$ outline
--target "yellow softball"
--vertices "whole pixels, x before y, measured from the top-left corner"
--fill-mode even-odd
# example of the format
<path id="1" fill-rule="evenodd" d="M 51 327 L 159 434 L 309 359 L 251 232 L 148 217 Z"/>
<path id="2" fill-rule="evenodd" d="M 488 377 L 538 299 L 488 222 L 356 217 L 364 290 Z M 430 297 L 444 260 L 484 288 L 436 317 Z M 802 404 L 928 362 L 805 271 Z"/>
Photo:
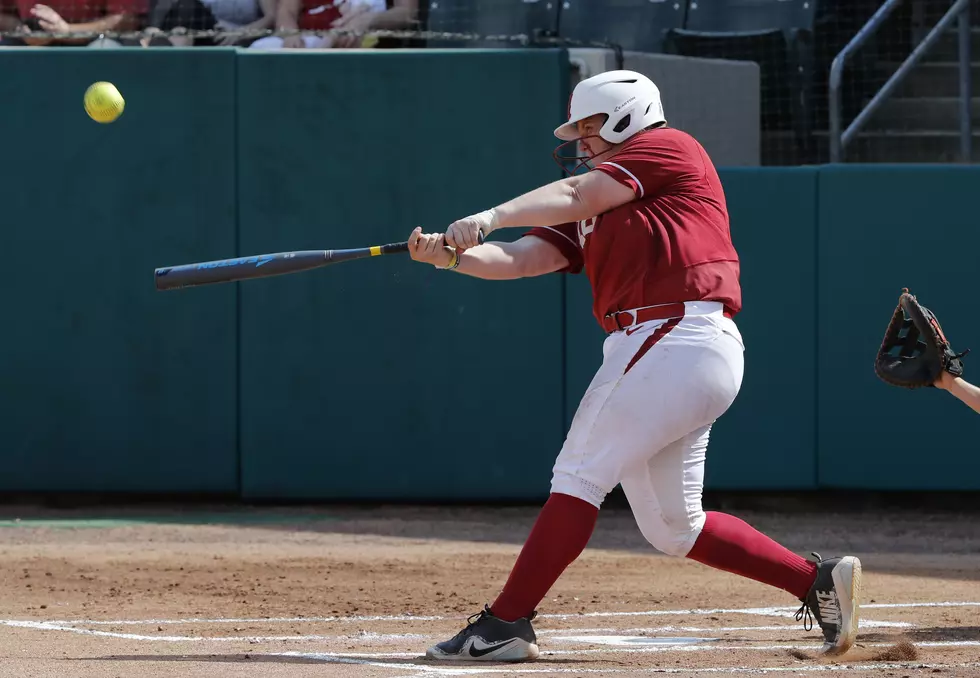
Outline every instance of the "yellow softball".
<path id="1" fill-rule="evenodd" d="M 86 113 L 94 120 L 100 123 L 110 123 L 117 119 L 123 112 L 125 104 L 123 97 L 115 86 L 108 82 L 100 81 L 89 86 L 84 95 L 84 105 Z"/>

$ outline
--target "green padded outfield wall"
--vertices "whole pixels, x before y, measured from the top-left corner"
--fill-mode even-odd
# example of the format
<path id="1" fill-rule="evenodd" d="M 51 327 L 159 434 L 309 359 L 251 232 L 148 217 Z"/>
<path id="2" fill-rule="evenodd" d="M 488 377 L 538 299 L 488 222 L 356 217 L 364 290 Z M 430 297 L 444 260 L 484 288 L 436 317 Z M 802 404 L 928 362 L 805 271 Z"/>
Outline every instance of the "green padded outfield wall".
<path id="1" fill-rule="evenodd" d="M 720 169 L 729 209 L 733 241 L 742 261 L 743 312 L 736 319 L 746 345 L 744 382 L 734 405 L 713 427 L 706 467 L 706 486 L 710 489 L 796 489 L 816 486 L 815 412 L 816 320 L 812 311 L 816 290 L 816 202 L 817 170 L 813 168 Z M 600 362 L 603 333 L 591 313 L 591 290 L 584 275 L 567 276 L 567 357 L 566 427 Z"/>
<path id="2" fill-rule="evenodd" d="M 819 389 L 818 394 L 820 486 L 833 488 L 950 490 L 980 489 L 980 417 L 947 393 L 933 388 L 909 391 L 885 385 L 872 371 L 875 356 L 902 288 L 907 286 L 923 304 L 936 313 L 955 350 L 980 349 L 980 318 L 976 296 L 980 254 L 980 218 L 977 211 L 980 168 L 949 166 L 822 167 L 819 177 L 819 288 L 818 323 Z M 965 378 L 978 384 L 980 359 L 965 357 Z"/>
<path id="3" fill-rule="evenodd" d="M 237 485 L 235 409 L 236 351 L 234 289 L 229 287 L 163 295 L 154 291 L 152 270 L 157 266 L 228 255 L 235 250 L 234 136 L 233 119 L 235 55 L 233 51 L 56 49 L 3 50 L 0 66 L 0 127 L 3 131 L 0 244 L 5 260 L 0 273 L 5 318 L 0 330 L 0 458 L 0 491 L 235 492 Z M 99 125 L 85 116 L 81 100 L 87 86 L 98 79 L 115 82 L 128 100 L 124 115 L 113 125 Z"/>
<path id="4" fill-rule="evenodd" d="M 565 112 L 567 56 L 552 50 L 254 55 L 230 50 L 57 50 L 4 50 L 0 72 L 0 97 L 18 104 L 0 108 L 5 137 L 0 244 L 8 256 L 0 275 L 7 315 L 0 333 L 0 491 L 240 492 L 248 498 L 418 499 L 538 499 L 546 493 L 553 463 L 575 409 L 600 359 L 602 335 L 591 315 L 590 291 L 585 277 L 553 275 L 530 281 L 482 282 L 392 256 L 264 281 L 162 293 L 153 290 L 152 271 L 157 266 L 283 249 L 360 246 L 404 239 L 416 223 L 436 232 L 454 219 L 561 176 L 551 159 L 553 128 Z M 710 489 L 866 488 L 871 489 L 980 489 L 976 415 L 945 392 L 896 390 L 876 380 L 871 364 L 900 290 L 906 285 L 939 315 L 957 350 L 974 347 L 980 328 L 972 297 L 980 239 L 974 194 L 980 167 L 848 166 L 721 170 L 743 268 L 744 311 L 737 320 L 747 343 L 745 380 L 737 402 L 715 427 L 707 471 Z M 126 113 L 113 125 L 98 125 L 83 115 L 81 94 L 95 80 L 115 81 L 127 98 Z M 505 101 L 523 100 L 528 115 L 514 116 Z M 507 92 L 498 102 L 484 97 L 487 90 Z"/>
<path id="5" fill-rule="evenodd" d="M 547 496 L 552 462 L 562 440 L 562 284 L 559 276 L 512 282 L 484 282 L 417 264 L 404 255 L 347 263 L 307 274 L 241 285 L 241 380 L 242 490 L 245 497 L 456 499 L 537 498 Z M 564 113 L 567 55 L 558 50 L 442 52 L 433 50 L 397 54 L 243 54 L 238 62 L 240 245 L 243 252 L 307 248 L 351 247 L 405 240 L 415 224 L 437 233 L 451 222 L 561 176 L 551 156 L 554 129 Z"/>

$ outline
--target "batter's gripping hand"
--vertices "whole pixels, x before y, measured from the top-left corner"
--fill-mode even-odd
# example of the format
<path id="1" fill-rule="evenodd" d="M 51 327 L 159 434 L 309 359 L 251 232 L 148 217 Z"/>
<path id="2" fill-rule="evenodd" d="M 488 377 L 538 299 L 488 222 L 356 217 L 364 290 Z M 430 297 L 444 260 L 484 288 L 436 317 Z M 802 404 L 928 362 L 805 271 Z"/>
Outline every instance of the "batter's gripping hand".
<path id="1" fill-rule="evenodd" d="M 497 226 L 497 217 L 493 208 L 457 221 L 450 225 L 445 234 L 446 244 L 460 251 L 474 247 L 481 243 L 481 232 L 483 237 L 489 235 Z"/>
<path id="2" fill-rule="evenodd" d="M 905 288 L 900 296 L 875 362 L 875 371 L 878 377 L 892 385 L 908 388 L 933 387 L 945 372 L 957 378 L 963 374 L 962 358 L 969 353 L 969 349 L 959 354 L 954 353 L 935 315 L 927 308 L 919 304 L 914 296 Z"/>
<path id="3" fill-rule="evenodd" d="M 443 234 L 423 234 L 418 226 L 411 234 L 408 240 L 408 250 L 412 259 L 423 263 L 427 263 L 440 268 L 445 268 L 451 265 L 455 257 L 454 252 L 445 246 Z"/>

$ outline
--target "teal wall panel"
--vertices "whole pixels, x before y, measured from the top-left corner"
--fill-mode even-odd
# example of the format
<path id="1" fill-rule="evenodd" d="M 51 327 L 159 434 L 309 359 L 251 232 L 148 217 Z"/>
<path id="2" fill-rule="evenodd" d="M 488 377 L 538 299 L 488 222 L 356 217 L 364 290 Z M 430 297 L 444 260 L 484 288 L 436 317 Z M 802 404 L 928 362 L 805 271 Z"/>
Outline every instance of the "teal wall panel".
<path id="1" fill-rule="evenodd" d="M 154 267 L 231 255 L 235 242 L 234 143 L 233 106 L 235 59 L 233 50 L 200 53 L 189 50 L 62 50 L 5 50 L 0 60 L 0 129 L 4 129 L 1 246 L 7 257 L 0 271 L 6 319 L 0 329 L 0 426 L 2 437 L 0 491 L 230 492 L 237 491 L 235 332 L 234 288 L 162 294 L 153 290 Z M 128 102 L 123 116 L 111 125 L 98 125 L 83 114 L 82 95 L 96 79 L 115 82 Z"/>
<path id="2" fill-rule="evenodd" d="M 820 285 L 817 311 L 819 370 L 818 408 L 819 426 L 819 478 L 821 486 L 834 488 L 946 490 L 980 489 L 980 458 L 977 454 L 977 415 L 943 391 L 935 389 L 905 390 L 886 385 L 876 377 L 872 365 L 902 288 L 907 286 L 919 301 L 937 314 L 955 350 L 976 346 L 980 336 L 980 317 L 975 312 L 975 285 L 980 237 L 975 190 L 980 181 L 980 168 L 949 166 L 847 166 L 822 168 L 819 180 Z M 966 378 L 971 380 L 970 356 L 966 357 Z"/>
<path id="3" fill-rule="evenodd" d="M 241 285 L 241 365 L 243 491 L 246 497 L 474 499 L 546 497 L 551 466 L 561 442 L 561 279 L 557 276 L 514 282 L 484 282 L 421 265 L 401 256 L 343 264 L 317 272 Z M 558 177 L 549 136 L 563 114 L 562 81 L 568 71 L 565 53 L 556 50 L 444 53 L 433 51 L 400 54 L 264 55 L 243 55 L 239 66 L 241 239 L 242 252 L 359 246 L 404 240 L 416 224 L 436 233 L 454 220 Z M 522 115 L 515 115 L 508 101 L 522 100 Z M 486 92 L 507 92 L 506 98 L 487 97 Z"/>
<path id="4" fill-rule="evenodd" d="M 745 343 L 745 370 L 742 387 L 733 406 L 713 427 L 706 469 L 706 486 L 712 489 L 804 489 L 816 487 L 815 399 L 816 345 L 816 317 L 812 311 L 816 298 L 816 192 L 818 171 L 814 168 L 769 168 L 757 170 L 728 169 L 721 171 L 730 217 L 733 241 L 740 256 L 743 310 L 735 319 Z"/>

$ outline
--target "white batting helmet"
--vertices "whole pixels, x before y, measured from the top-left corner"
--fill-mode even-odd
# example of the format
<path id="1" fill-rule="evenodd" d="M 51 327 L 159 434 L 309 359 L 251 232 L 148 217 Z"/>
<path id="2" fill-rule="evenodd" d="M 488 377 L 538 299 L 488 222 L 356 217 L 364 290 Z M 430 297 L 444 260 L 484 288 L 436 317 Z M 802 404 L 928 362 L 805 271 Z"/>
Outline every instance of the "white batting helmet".
<path id="1" fill-rule="evenodd" d="M 579 138 L 576 123 L 595 114 L 604 114 L 608 117 L 597 135 L 612 145 L 620 143 L 652 124 L 666 122 L 659 89 L 650 79 L 640 73 L 627 70 L 614 70 L 595 75 L 579 82 L 573 90 L 569 106 L 569 120 L 555 130 L 555 137 L 569 142 Z"/>

